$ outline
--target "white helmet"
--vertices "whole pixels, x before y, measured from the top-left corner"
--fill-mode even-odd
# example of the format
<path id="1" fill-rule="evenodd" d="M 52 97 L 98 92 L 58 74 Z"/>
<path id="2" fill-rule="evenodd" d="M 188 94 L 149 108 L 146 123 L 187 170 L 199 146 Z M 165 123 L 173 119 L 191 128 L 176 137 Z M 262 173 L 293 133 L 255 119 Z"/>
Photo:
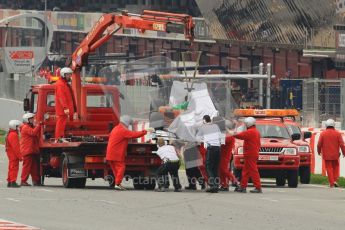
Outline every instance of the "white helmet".
<path id="1" fill-rule="evenodd" d="M 25 123 L 29 123 L 29 119 L 34 117 L 36 115 L 32 113 L 27 113 L 23 115 L 23 122 Z"/>
<path id="2" fill-rule="evenodd" d="M 335 127 L 335 121 L 332 119 L 328 119 L 325 123 L 326 127 Z"/>
<path id="3" fill-rule="evenodd" d="M 65 67 L 61 69 L 60 72 L 61 77 L 64 78 L 66 77 L 65 74 L 72 74 L 73 73 L 72 69 L 68 67 Z"/>
<path id="4" fill-rule="evenodd" d="M 19 126 L 23 123 L 21 121 L 17 120 L 10 120 L 9 123 L 9 129 L 16 130 L 17 128 L 17 126 Z"/>
<path id="5" fill-rule="evenodd" d="M 121 115 L 120 122 L 122 123 L 128 127 L 128 126 L 133 124 L 133 119 L 128 115 L 123 115 L 122 117 Z"/>
<path id="6" fill-rule="evenodd" d="M 244 122 L 247 128 L 255 125 L 256 121 L 255 118 L 251 117 L 248 117 L 244 119 Z"/>
<path id="7" fill-rule="evenodd" d="M 234 123 L 233 122 L 229 120 L 225 120 L 225 127 L 229 129 L 233 129 L 234 127 Z"/>

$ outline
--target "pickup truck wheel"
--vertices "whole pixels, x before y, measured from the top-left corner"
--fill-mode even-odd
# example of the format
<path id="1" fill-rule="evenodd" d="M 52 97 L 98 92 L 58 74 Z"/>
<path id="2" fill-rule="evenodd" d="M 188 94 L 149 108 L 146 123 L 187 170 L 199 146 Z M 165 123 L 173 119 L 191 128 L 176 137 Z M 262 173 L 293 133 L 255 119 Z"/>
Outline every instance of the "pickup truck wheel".
<path id="1" fill-rule="evenodd" d="M 279 186 L 285 186 L 286 182 L 286 179 L 284 173 L 279 174 L 276 178 L 276 185 Z"/>
<path id="2" fill-rule="evenodd" d="M 235 177 L 236 177 L 238 181 L 241 181 L 242 174 L 242 170 L 240 169 L 233 168 L 233 172 Z"/>
<path id="3" fill-rule="evenodd" d="M 144 188 L 144 182 L 142 177 L 134 177 L 133 180 L 133 186 L 135 190 L 143 190 Z"/>
<path id="4" fill-rule="evenodd" d="M 291 188 L 296 188 L 298 185 L 298 170 L 288 170 L 287 173 L 288 186 Z"/>
<path id="5" fill-rule="evenodd" d="M 61 171 L 63 186 L 66 188 L 84 188 L 86 184 L 86 179 L 88 178 L 68 178 L 68 174 L 67 159 L 65 158 L 63 159 L 62 168 L 62 173 Z"/>
<path id="6" fill-rule="evenodd" d="M 311 175 L 310 166 L 302 166 L 302 168 L 301 166 L 299 170 L 300 176 L 300 182 L 303 184 L 308 184 L 310 183 L 310 179 Z"/>
<path id="7" fill-rule="evenodd" d="M 146 178 L 144 185 L 145 189 L 148 190 L 154 190 L 156 186 L 156 181 L 155 179 L 151 177 L 152 178 Z"/>

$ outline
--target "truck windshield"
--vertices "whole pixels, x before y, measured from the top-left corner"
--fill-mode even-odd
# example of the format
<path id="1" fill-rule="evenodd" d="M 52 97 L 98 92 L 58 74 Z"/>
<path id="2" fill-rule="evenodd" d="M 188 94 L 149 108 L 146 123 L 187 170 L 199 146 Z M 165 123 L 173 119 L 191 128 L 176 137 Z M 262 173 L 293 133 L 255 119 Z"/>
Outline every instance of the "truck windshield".
<path id="1" fill-rule="evenodd" d="M 298 134 L 301 134 L 301 131 L 299 127 L 298 126 L 287 124 L 289 125 L 286 125 L 291 135 L 292 134 L 296 134 L 294 133 Z"/>
<path id="2" fill-rule="evenodd" d="M 108 93 L 109 94 L 91 94 L 87 95 L 87 107 L 100 108 L 109 108 L 113 107 L 113 99 L 112 94 Z"/>
<path id="3" fill-rule="evenodd" d="M 257 124 L 256 126 L 262 138 L 280 138 L 289 139 L 290 137 L 286 127 L 285 126 L 281 126 L 266 124 Z"/>

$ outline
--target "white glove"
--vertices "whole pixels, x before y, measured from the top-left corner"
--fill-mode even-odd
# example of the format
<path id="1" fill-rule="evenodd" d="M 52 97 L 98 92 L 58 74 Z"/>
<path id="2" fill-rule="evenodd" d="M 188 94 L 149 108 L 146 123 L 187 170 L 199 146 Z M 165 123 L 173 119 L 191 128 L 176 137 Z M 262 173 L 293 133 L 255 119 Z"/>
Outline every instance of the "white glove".
<path id="1" fill-rule="evenodd" d="M 51 116 L 47 113 L 45 113 L 44 116 L 44 120 L 48 120 L 50 117 Z"/>
<path id="2" fill-rule="evenodd" d="M 154 128 L 150 127 L 145 130 L 150 133 L 150 132 L 154 132 L 156 130 Z"/>
<path id="3" fill-rule="evenodd" d="M 75 112 L 73 115 L 73 120 L 77 120 L 78 118 L 78 114 Z"/>

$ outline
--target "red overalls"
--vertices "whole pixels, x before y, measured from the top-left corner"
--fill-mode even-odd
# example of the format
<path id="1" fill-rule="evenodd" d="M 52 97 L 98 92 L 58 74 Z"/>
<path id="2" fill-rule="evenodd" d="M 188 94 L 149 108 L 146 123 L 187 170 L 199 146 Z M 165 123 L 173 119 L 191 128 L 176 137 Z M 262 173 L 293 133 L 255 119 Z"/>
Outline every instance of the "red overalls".
<path id="1" fill-rule="evenodd" d="M 320 137 L 317 145 L 318 153 L 322 154 L 322 158 L 324 159 L 328 178 L 330 186 L 333 187 L 335 182 L 336 182 L 339 177 L 340 172 L 339 169 L 339 158 L 340 154 L 339 150 L 340 148 L 345 156 L 345 146 L 341 134 L 332 127 L 328 127 L 327 129 L 320 134 Z"/>
<path id="2" fill-rule="evenodd" d="M 56 121 L 55 138 L 60 138 L 65 136 L 65 129 L 68 118 L 72 121 L 75 110 L 74 98 L 71 87 L 66 80 L 60 77 L 58 81 L 56 82 L 55 97 L 55 103 Z M 65 109 L 69 109 L 69 115 L 66 115 L 64 111 Z"/>
<path id="3" fill-rule="evenodd" d="M 146 135 L 147 131 L 146 130 L 140 131 L 131 131 L 126 128 L 122 123 L 120 123 L 114 127 L 110 134 L 107 149 L 106 155 L 106 159 L 112 169 L 113 173 L 115 177 L 115 185 L 120 185 L 124 176 L 125 168 L 125 158 L 127 154 L 127 148 L 129 139 L 133 138 L 137 138 Z"/>
<path id="4" fill-rule="evenodd" d="M 10 129 L 8 134 L 6 138 L 5 147 L 6 145 L 6 150 L 9 162 L 8 171 L 8 177 L 7 179 L 8 183 L 16 182 L 18 174 L 19 168 L 19 163 L 22 159 L 20 151 L 20 147 L 19 140 L 18 132 L 19 131 Z"/>
<path id="5" fill-rule="evenodd" d="M 256 189 L 261 190 L 261 185 L 259 172 L 258 171 L 257 162 L 259 154 L 260 146 L 260 134 L 256 128 L 255 126 L 250 126 L 247 130 L 240 133 L 236 135 L 233 136 L 238 139 L 244 140 L 243 148 L 244 154 L 244 165 L 242 171 L 241 187 L 246 189 L 248 182 L 249 178 L 251 178 Z"/>
<path id="6" fill-rule="evenodd" d="M 230 136 L 226 136 L 225 143 L 226 144 L 221 146 L 221 158 L 219 167 L 220 185 L 224 188 L 228 188 L 229 184 L 229 179 L 233 183 L 237 184 L 238 182 L 233 173 L 229 170 L 230 162 L 232 155 L 232 150 L 234 147 L 235 140 L 234 137 Z"/>
<path id="7" fill-rule="evenodd" d="M 41 126 L 42 125 L 38 125 L 34 127 L 26 122 L 21 129 L 21 134 L 20 147 L 21 153 L 23 157 L 23 165 L 21 177 L 21 183 L 26 183 L 31 173 L 32 181 L 35 185 L 40 183 L 40 168 L 39 161 L 40 163 L 39 146 L 39 137 Z"/>

